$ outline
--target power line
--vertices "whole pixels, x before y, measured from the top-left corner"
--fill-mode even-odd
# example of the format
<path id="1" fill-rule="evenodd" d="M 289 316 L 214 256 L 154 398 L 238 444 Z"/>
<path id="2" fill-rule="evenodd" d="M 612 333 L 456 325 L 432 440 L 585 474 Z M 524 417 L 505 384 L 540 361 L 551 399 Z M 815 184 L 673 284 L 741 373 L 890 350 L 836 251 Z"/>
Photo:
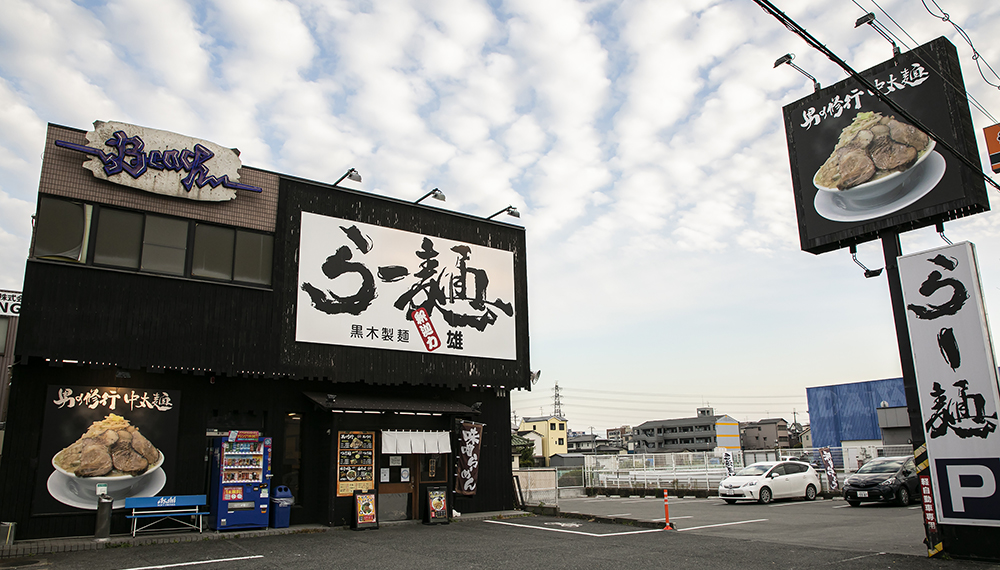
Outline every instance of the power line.
<path id="1" fill-rule="evenodd" d="M 926 0 L 921 0 L 925 8 L 930 15 L 952 25 L 963 39 L 968 43 L 973 52 L 972 58 L 976 63 L 982 77 L 985 82 L 991 86 L 1000 89 L 1000 84 L 993 84 L 985 75 L 980 64 L 980 60 L 989 69 L 993 76 L 1000 80 L 1000 76 L 979 53 L 976 49 L 971 39 L 965 31 L 957 24 L 951 20 L 950 15 L 946 12 L 937 4 L 936 0 L 930 0 L 942 15 L 938 16 L 928 6 Z"/>

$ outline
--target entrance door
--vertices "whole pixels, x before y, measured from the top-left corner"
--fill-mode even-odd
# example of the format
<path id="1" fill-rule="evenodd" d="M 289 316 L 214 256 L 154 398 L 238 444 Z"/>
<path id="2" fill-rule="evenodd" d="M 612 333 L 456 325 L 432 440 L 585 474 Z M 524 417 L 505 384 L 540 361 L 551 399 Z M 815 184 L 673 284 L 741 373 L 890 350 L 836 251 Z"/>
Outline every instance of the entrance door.
<path id="1" fill-rule="evenodd" d="M 389 454 L 381 454 L 379 460 L 379 467 L 377 471 L 378 481 L 378 512 L 379 520 L 387 521 L 398 520 L 407 520 L 419 518 L 420 456 L 412 454 L 393 455 Z"/>

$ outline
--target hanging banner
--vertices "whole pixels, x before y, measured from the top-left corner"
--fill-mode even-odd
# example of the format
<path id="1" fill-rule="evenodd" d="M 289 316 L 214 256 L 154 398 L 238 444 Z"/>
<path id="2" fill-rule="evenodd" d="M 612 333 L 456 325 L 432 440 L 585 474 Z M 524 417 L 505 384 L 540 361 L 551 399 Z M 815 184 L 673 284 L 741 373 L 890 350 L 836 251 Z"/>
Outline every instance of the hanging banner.
<path id="1" fill-rule="evenodd" d="M 836 492 L 839 488 L 839 484 L 836 467 L 832 453 L 829 447 L 823 447 L 820 451 L 828 481 L 829 489 Z"/>
<path id="2" fill-rule="evenodd" d="M 942 524 L 1000 526 L 1000 496 L 997 483 L 1000 478 L 1000 436 L 997 431 L 1000 402 L 996 369 L 973 243 L 965 242 L 898 258 L 913 357 L 937 521 Z"/>
<path id="3" fill-rule="evenodd" d="M 724 463 L 727 474 L 728 477 L 734 476 L 736 471 L 734 465 L 732 453 L 727 450 L 724 454 Z"/>
<path id="4" fill-rule="evenodd" d="M 472 422 L 462 422 L 460 432 L 459 451 L 458 455 L 459 473 L 456 479 L 455 493 L 468 496 L 475 495 L 478 479 L 479 461 L 484 424 Z"/>

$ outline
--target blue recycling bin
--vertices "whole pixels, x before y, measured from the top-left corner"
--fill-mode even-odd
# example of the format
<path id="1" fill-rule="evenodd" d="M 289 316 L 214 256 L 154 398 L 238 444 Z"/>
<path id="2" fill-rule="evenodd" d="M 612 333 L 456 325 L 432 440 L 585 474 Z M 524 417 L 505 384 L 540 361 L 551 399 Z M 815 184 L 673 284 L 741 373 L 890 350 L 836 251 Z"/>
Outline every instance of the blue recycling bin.
<path id="1" fill-rule="evenodd" d="M 294 498 L 287 486 L 277 486 L 274 491 L 271 497 L 271 507 L 269 515 L 270 528 L 285 528 L 289 527 L 290 515 L 291 507 L 294 502 Z"/>

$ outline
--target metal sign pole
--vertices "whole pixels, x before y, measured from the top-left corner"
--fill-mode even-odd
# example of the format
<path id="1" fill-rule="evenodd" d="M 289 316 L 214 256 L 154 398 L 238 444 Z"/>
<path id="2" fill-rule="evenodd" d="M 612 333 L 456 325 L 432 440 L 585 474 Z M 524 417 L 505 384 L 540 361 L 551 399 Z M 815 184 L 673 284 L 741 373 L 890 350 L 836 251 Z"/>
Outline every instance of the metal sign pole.
<path id="1" fill-rule="evenodd" d="M 923 421 L 921 416 L 914 363 L 898 262 L 898 258 L 902 255 L 899 233 L 888 229 L 880 234 L 882 244 L 898 346 L 911 435 L 911 442 L 915 455 L 915 463 L 922 482 L 929 482 L 929 466 L 927 461 Z M 930 521 L 926 515 L 922 517 L 925 531 L 925 542 L 928 548 L 928 555 L 933 556 L 944 552 L 940 529 L 933 517 L 933 510 Z M 920 493 L 922 502 L 924 494 Z"/>

